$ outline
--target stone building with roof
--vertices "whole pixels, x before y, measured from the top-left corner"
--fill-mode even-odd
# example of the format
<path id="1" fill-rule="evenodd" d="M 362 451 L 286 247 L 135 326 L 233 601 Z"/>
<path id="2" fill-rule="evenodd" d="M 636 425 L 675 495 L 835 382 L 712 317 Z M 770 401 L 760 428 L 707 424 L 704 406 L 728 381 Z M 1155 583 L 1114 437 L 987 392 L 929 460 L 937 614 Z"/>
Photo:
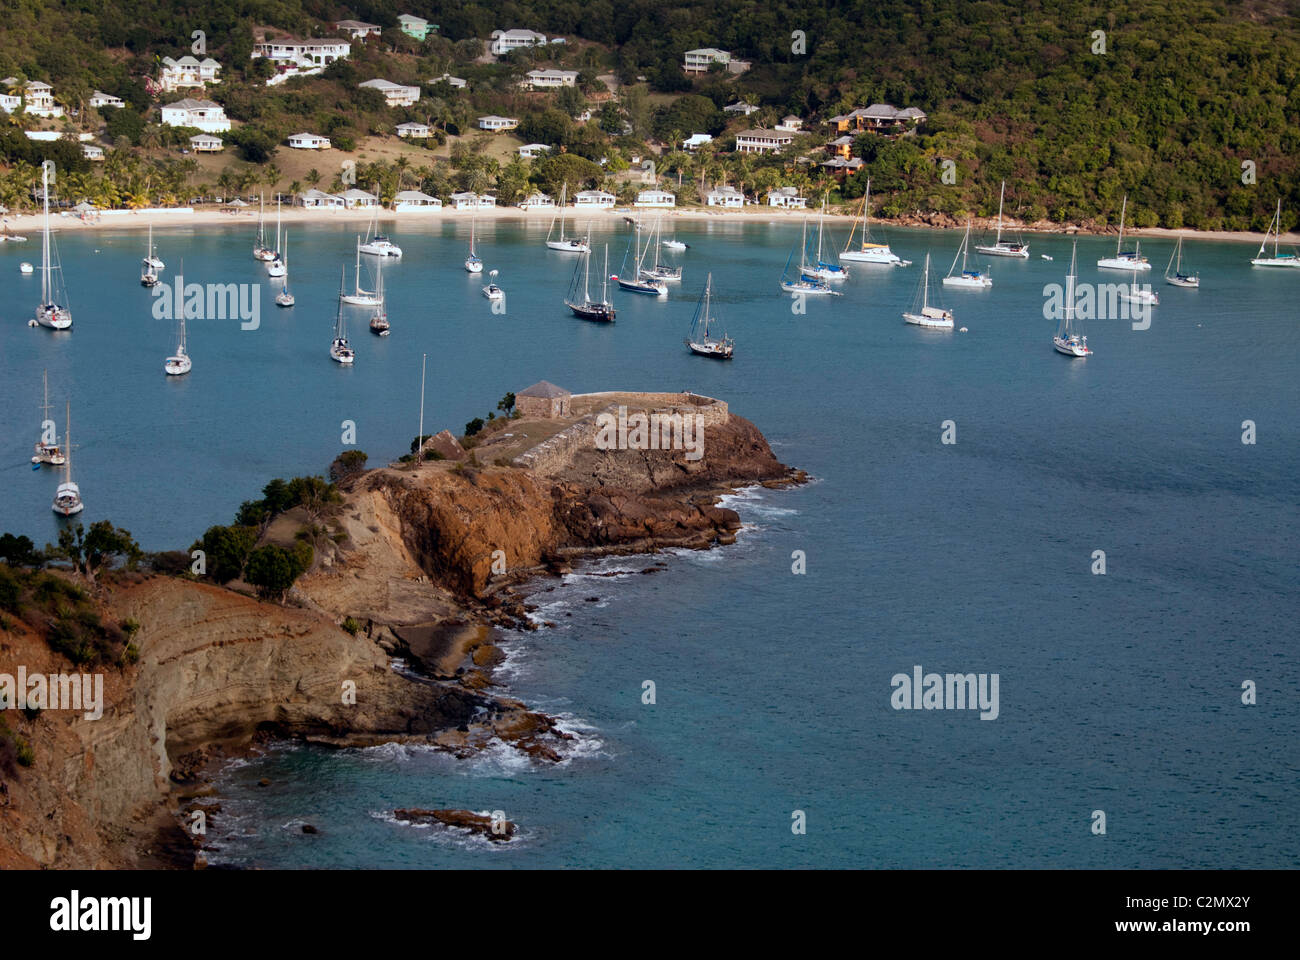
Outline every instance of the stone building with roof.
<path id="1" fill-rule="evenodd" d="M 570 391 L 543 380 L 516 394 L 516 406 L 523 416 L 528 417 L 548 419 L 565 418 L 571 416 L 570 406 L 572 395 Z"/>

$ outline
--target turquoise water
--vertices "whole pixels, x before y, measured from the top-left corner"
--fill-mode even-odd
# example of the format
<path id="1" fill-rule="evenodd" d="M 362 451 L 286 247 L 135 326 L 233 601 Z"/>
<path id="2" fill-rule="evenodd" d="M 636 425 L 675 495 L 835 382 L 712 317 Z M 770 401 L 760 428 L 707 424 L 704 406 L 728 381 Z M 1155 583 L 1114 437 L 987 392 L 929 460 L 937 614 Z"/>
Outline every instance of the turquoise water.
<path id="1" fill-rule="evenodd" d="M 734 547 L 671 556 L 661 573 L 608 578 L 590 573 L 639 569 L 663 557 L 608 560 L 568 578 L 537 583 L 539 614 L 558 628 L 505 638 L 509 692 L 563 718 L 580 737 L 562 765 L 535 765 L 503 747 L 469 762 L 398 746 L 338 753 L 286 745 L 225 774 L 215 862 L 285 867 L 790 866 L 1264 867 L 1296 864 L 1300 658 L 1295 645 L 1300 486 L 1298 275 L 1250 269 L 1248 245 L 1187 242 L 1184 258 L 1201 273 L 1204 290 L 1177 290 L 1158 281 L 1171 244 L 1146 242 L 1161 300 L 1146 331 L 1114 319 L 1086 324 L 1095 357 L 1075 362 L 1053 353 L 1042 288 L 1064 280 L 1069 241 L 1031 237 L 1031 261 L 994 260 L 992 291 L 939 293 L 969 333 L 923 331 L 903 324 L 927 249 L 946 273 L 959 234 L 890 229 L 889 242 L 917 265 L 904 271 L 851 266 L 843 297 L 810 300 L 798 316 L 776 286 L 797 230 L 787 225 L 679 224 L 685 280 L 666 302 L 617 292 L 618 323 L 603 327 L 571 319 L 561 305 L 573 262 L 539 248 L 546 225 L 480 224 L 480 253 L 509 297 L 498 316 L 462 268 L 469 223 L 440 223 L 394 235 L 407 256 L 385 268 L 392 336 L 372 338 L 360 307 L 351 316 L 357 366 L 344 370 L 327 358 L 339 266 L 352 263 L 354 233 L 329 227 L 295 230 L 289 245 L 294 311 L 276 312 L 268 286 L 259 330 L 241 331 L 237 320 L 190 322 L 194 373 L 176 382 L 161 373 L 174 334 L 137 283 L 141 233 L 60 237 L 77 326 L 70 336 L 25 327 L 40 284 L 16 269 L 40 250 L 0 247 L 4 489 L 0 528 L 53 541 L 53 473 L 30 470 L 42 368 L 49 368 L 53 403 L 73 394 L 74 467 L 92 520 L 108 516 L 152 549 L 185 547 L 273 477 L 320 471 L 340 449 L 341 420 L 356 420 L 359 446 L 380 462 L 404 452 L 417 427 L 421 352 L 430 355 L 425 429 L 459 428 L 506 393 L 545 378 L 574 390 L 686 388 L 723 398 L 762 429 L 779 457 L 816 477 L 803 489 L 743 493 L 732 504 L 747 525 Z M 265 282 L 246 233 L 174 230 L 154 232 L 170 278 L 184 257 L 187 282 Z M 891 677 L 918 664 L 926 671 L 999 674 L 1000 716 L 984 722 L 972 711 L 893 711 Z M 385 814 L 402 805 L 502 810 L 523 829 L 505 848 L 392 823 Z M 689 356 L 682 343 L 706 270 L 713 273 L 716 312 L 738 344 L 730 365 Z M 1124 281 L 1090 266 L 1114 241 L 1080 241 L 1081 281 Z M 628 230 L 611 224 L 595 243 L 610 242 L 611 271 L 622 260 Z M 1258 685 L 1258 705 L 1241 704 L 1242 681 Z M 1091 834 L 1093 810 L 1107 812 L 1106 836 Z M 1096 549 L 1106 551 L 1107 575 L 1089 573 Z M 955 420 L 957 443 L 940 443 L 942 421 Z M 794 810 L 806 812 L 807 835 L 790 832 Z M 642 681 L 655 681 L 657 703 L 641 704 Z M 1257 444 L 1240 443 L 1245 419 L 1256 422 Z M 794 550 L 806 552 L 807 574 L 791 574 Z"/>

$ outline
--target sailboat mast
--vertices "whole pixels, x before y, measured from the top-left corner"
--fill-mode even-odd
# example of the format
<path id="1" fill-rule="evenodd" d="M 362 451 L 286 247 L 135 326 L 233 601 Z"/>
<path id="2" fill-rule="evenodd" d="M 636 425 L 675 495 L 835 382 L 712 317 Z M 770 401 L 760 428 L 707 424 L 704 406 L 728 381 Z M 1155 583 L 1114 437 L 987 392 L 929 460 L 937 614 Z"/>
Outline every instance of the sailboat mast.
<path id="1" fill-rule="evenodd" d="M 997 232 L 996 245 L 1001 243 L 1003 205 L 1005 192 L 1005 179 L 1001 185 Z"/>
<path id="2" fill-rule="evenodd" d="M 1119 236 L 1117 242 L 1117 248 L 1116 255 L 1118 258 L 1122 250 L 1122 241 L 1126 210 L 1126 204 L 1127 198 L 1125 194 L 1122 205 L 1121 220 L 1119 230 Z"/>
<path id="3" fill-rule="evenodd" d="M 42 169 L 44 224 L 42 255 L 42 307 L 50 302 L 49 264 L 50 254 L 50 235 L 49 228 L 48 167 L 43 164 Z"/>
<path id="4" fill-rule="evenodd" d="M 928 285 L 930 256 L 927 251 L 924 273 L 923 290 L 923 309 L 928 307 Z"/>
<path id="5" fill-rule="evenodd" d="M 65 453 L 65 483 L 71 483 L 71 462 L 72 446 L 70 438 L 70 400 L 66 402 L 65 415 L 65 444 L 66 448 Z"/>
<path id="6" fill-rule="evenodd" d="M 1064 324 L 1063 333 L 1067 336 L 1072 332 L 1074 307 L 1074 290 L 1076 278 L 1075 274 L 1077 250 L 1077 239 L 1072 249 L 1072 257 L 1070 271 L 1066 279 L 1064 313 Z"/>
<path id="7" fill-rule="evenodd" d="M 821 213 L 819 219 L 817 256 L 818 266 L 822 261 L 822 242 L 824 226 L 824 220 L 826 204 L 826 197 L 824 193 Z"/>
<path id="8" fill-rule="evenodd" d="M 590 303 L 589 285 L 590 249 L 582 254 L 584 262 L 584 305 Z"/>
<path id="9" fill-rule="evenodd" d="M 608 245 L 606 242 L 604 256 L 604 269 L 602 275 L 602 304 L 608 304 L 607 294 L 608 276 Z"/>
<path id="10" fill-rule="evenodd" d="M 427 358 L 427 353 L 422 354 L 422 367 L 420 401 L 419 420 L 419 426 L 417 436 L 417 465 L 422 462 L 423 448 L 423 428 L 424 406 L 425 384 L 425 373 Z"/>

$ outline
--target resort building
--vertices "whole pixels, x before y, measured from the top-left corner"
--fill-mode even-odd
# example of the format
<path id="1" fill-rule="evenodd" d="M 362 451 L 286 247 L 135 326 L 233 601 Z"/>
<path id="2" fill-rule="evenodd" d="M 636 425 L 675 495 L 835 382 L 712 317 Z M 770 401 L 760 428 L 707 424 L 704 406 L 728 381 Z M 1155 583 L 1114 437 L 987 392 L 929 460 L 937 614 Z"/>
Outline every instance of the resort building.
<path id="1" fill-rule="evenodd" d="M 533 143 L 521 146 L 518 149 L 519 156 L 524 159 L 535 159 L 551 151 L 552 147 L 548 145 L 537 143 Z"/>
<path id="2" fill-rule="evenodd" d="M 743 153 L 755 153 L 778 152 L 791 144 L 793 140 L 793 133 L 759 129 L 750 129 L 736 134 L 736 152 Z"/>
<path id="3" fill-rule="evenodd" d="M 381 33 L 381 26 L 353 20 L 342 20 L 334 23 L 335 31 L 345 33 L 355 40 L 363 41 L 371 36 L 378 37 Z"/>
<path id="4" fill-rule="evenodd" d="M 781 187 L 767 192 L 767 202 L 770 207 L 778 207 L 790 209 L 806 209 L 806 198 L 799 195 L 797 188 L 793 187 Z"/>
<path id="5" fill-rule="evenodd" d="M 511 29 L 507 30 L 494 30 L 489 41 L 489 52 L 495 56 L 500 56 L 518 48 L 547 44 L 546 35 L 523 29 Z"/>
<path id="6" fill-rule="evenodd" d="M 776 125 L 774 129 L 778 131 L 795 133 L 803 131 L 804 121 L 799 117 L 792 115 L 786 115 L 781 122 Z"/>
<path id="7" fill-rule="evenodd" d="M 723 108 L 723 112 L 732 114 L 748 116 L 759 110 L 758 106 L 741 101 L 737 101 L 728 105 Z"/>
<path id="8" fill-rule="evenodd" d="M 682 149 L 689 152 L 693 152 L 702 146 L 713 142 L 713 136 L 703 133 L 695 133 L 681 143 Z"/>
<path id="9" fill-rule="evenodd" d="M 684 71 L 689 74 L 696 74 L 707 73 L 713 64 L 720 64 L 729 73 L 741 73 L 750 68 L 750 62 L 740 60 L 733 60 L 729 52 L 715 48 L 700 48 L 693 50 L 686 51 L 684 55 Z"/>
<path id="10" fill-rule="evenodd" d="M 549 195 L 535 191 L 519 204 L 521 209 L 530 209 L 551 208 L 555 207 L 555 202 Z"/>
<path id="11" fill-rule="evenodd" d="M 125 107 L 124 101 L 119 97 L 107 94 L 95 89 L 88 101 L 91 107 L 98 109 L 106 107 L 121 108 Z"/>
<path id="12" fill-rule="evenodd" d="M 575 194 L 573 206 L 580 207 L 613 208 L 617 199 L 615 195 L 599 190 L 586 190 Z"/>
<path id="13" fill-rule="evenodd" d="M 326 66 L 338 60 L 347 58 L 352 50 L 350 42 L 340 39 L 324 39 L 300 40 L 288 36 L 272 39 L 264 39 L 254 44 L 251 58 L 265 57 L 275 61 L 278 69 L 283 70 L 293 67 L 307 69 Z"/>
<path id="14" fill-rule="evenodd" d="M 326 137 L 304 132 L 292 135 L 287 140 L 288 146 L 295 149 L 322 150 L 331 148 L 331 141 Z"/>
<path id="15" fill-rule="evenodd" d="M 212 101 L 187 98 L 161 107 L 161 122 L 165 125 L 180 127 L 192 127 L 208 133 L 219 133 L 231 130 L 230 120 L 225 116 L 223 107 Z"/>
<path id="16" fill-rule="evenodd" d="M 343 200 L 346 209 L 370 209 L 380 205 L 377 196 L 366 191 L 354 187 L 345 191 L 338 196 Z"/>
<path id="17" fill-rule="evenodd" d="M 861 158 L 851 157 L 847 159 L 837 156 L 819 164 L 839 178 L 855 172 L 863 167 L 865 163 Z"/>
<path id="18" fill-rule="evenodd" d="M 396 126 L 396 131 L 398 136 L 403 138 L 418 139 L 428 139 L 431 135 L 431 128 L 427 124 L 415 122 L 404 122 Z"/>
<path id="19" fill-rule="evenodd" d="M 528 72 L 524 78 L 520 80 L 519 85 L 524 88 L 533 90 L 542 89 L 550 89 L 575 86 L 578 78 L 578 71 L 551 69 L 535 70 Z"/>
<path id="20" fill-rule="evenodd" d="M 670 208 L 676 206 L 676 195 L 666 191 L 653 189 L 639 192 L 633 206 L 645 208 Z"/>
<path id="21" fill-rule="evenodd" d="M 190 147 L 193 151 L 201 153 L 213 153 L 222 151 L 224 144 L 221 138 L 208 134 L 199 134 L 189 138 Z"/>
<path id="22" fill-rule="evenodd" d="M 55 103 L 51 85 L 40 81 L 27 81 L 24 85 L 15 77 L 8 77 L 3 82 L 9 92 L 3 96 L 3 109 L 9 113 L 16 113 L 21 107 L 29 115 L 47 118 L 60 118 L 64 116 L 64 109 Z"/>
<path id="23" fill-rule="evenodd" d="M 827 148 L 831 153 L 844 159 L 849 159 L 852 155 L 851 151 L 854 138 L 846 134 L 827 144 Z"/>
<path id="24" fill-rule="evenodd" d="M 425 40 L 431 27 L 435 30 L 439 29 L 437 25 L 432 25 L 425 19 L 409 14 L 404 14 L 397 17 L 400 30 L 407 35 L 419 41 Z"/>
<path id="25" fill-rule="evenodd" d="M 377 90 L 384 95 L 388 107 L 411 106 L 420 99 L 420 90 L 418 86 L 408 86 L 399 84 L 383 79 L 374 79 L 359 83 L 359 87 Z"/>
<path id="26" fill-rule="evenodd" d="M 437 198 L 416 190 L 399 191 L 394 198 L 393 209 L 398 212 L 407 211 L 433 211 L 441 209 L 442 201 Z"/>
<path id="27" fill-rule="evenodd" d="M 515 397 L 516 407 L 523 417 L 550 419 L 571 417 L 571 403 L 572 395 L 570 391 L 543 380 L 517 393 Z"/>
<path id="28" fill-rule="evenodd" d="M 706 205 L 730 208 L 740 208 L 744 206 L 744 195 L 734 187 L 729 185 L 716 187 L 708 192 L 706 196 Z"/>
<path id="29" fill-rule="evenodd" d="M 881 104 L 877 103 L 865 108 L 856 109 L 846 114 L 831 117 L 827 122 L 835 126 L 837 132 L 844 133 L 852 130 L 860 132 L 869 131 L 888 133 L 895 132 L 924 123 L 928 116 L 917 108 L 911 107 L 899 109 L 889 104 Z"/>
<path id="30" fill-rule="evenodd" d="M 294 198 L 295 202 L 305 208 L 324 209 L 341 209 L 345 207 L 345 200 L 341 197 L 312 188 Z"/>
<path id="31" fill-rule="evenodd" d="M 491 115 L 478 118 L 478 125 L 480 129 L 494 132 L 508 130 L 512 130 L 518 127 L 519 121 L 516 119 Z"/>
<path id="32" fill-rule="evenodd" d="M 197 87 L 204 87 L 209 84 L 217 84 L 221 82 L 217 75 L 222 67 L 218 62 L 208 57 L 201 61 L 192 56 L 187 55 L 177 59 L 166 57 L 162 58 L 158 83 L 162 92 L 171 92 L 181 89 Z"/>

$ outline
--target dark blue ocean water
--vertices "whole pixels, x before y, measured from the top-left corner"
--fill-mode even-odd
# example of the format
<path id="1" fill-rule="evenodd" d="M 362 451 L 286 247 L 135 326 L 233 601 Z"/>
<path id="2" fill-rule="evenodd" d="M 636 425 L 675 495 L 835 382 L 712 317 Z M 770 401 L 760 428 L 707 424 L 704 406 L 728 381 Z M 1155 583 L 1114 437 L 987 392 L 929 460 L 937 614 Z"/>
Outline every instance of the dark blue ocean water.
<path id="1" fill-rule="evenodd" d="M 572 389 L 690 390 L 724 398 L 765 433 L 780 458 L 816 477 L 803 489 L 747 492 L 731 502 L 747 525 L 734 547 L 672 555 L 664 572 L 607 579 L 589 573 L 639 569 L 661 558 L 609 560 L 538 588 L 539 614 L 559 627 L 505 639 L 509 692 L 565 720 L 580 737 L 561 766 L 532 764 L 504 746 L 469 762 L 399 746 L 340 752 L 285 746 L 225 774 L 213 860 L 243 865 L 309 867 L 773 866 L 1292 867 L 1299 857 L 1300 657 L 1296 642 L 1300 482 L 1300 275 L 1250 269 L 1248 246 L 1189 241 L 1184 252 L 1205 286 L 1190 292 L 1159 283 L 1170 244 L 1145 243 L 1162 301 L 1144 332 L 1116 319 L 1086 325 L 1095 356 L 1076 362 L 1053 353 L 1042 288 L 1064 280 L 1069 241 L 1032 237 L 1032 261 L 994 261 L 992 291 L 940 293 L 969 333 L 926 332 L 901 323 L 929 249 L 942 276 L 961 237 L 952 233 L 888 230 L 894 248 L 917 263 L 905 271 L 852 266 L 843 298 L 812 299 L 798 316 L 776 285 L 797 231 L 787 225 L 679 224 L 686 279 L 667 302 L 618 293 L 619 321 L 608 328 L 570 319 L 560 304 L 573 262 L 539 247 L 546 225 L 480 224 L 480 252 L 509 296 L 499 317 L 461 267 L 470 225 L 447 216 L 424 232 L 402 226 L 403 260 L 385 272 L 393 335 L 377 340 L 353 312 L 354 370 L 327 358 L 339 266 L 352 263 L 354 235 L 342 226 L 295 230 L 289 248 L 294 311 L 276 312 L 267 286 L 260 329 L 241 332 L 237 321 L 191 321 L 192 374 L 177 382 L 161 372 L 174 335 L 137 282 L 143 235 L 124 232 L 59 238 L 77 322 L 71 337 L 25 327 L 40 281 L 16 270 L 40 249 L 0 246 L 2 528 L 53 541 L 53 474 L 29 469 L 43 367 L 59 410 L 70 391 L 86 522 L 108 516 L 150 548 L 183 548 L 276 476 L 322 471 L 340 447 L 341 420 L 356 421 L 359 446 L 380 462 L 404 452 L 417 427 L 421 352 L 430 355 L 425 429 L 459 428 L 507 393 L 544 377 Z M 187 282 L 264 282 L 246 232 L 155 231 L 169 278 L 184 259 Z M 972 711 L 893 711 L 891 678 L 919 664 L 928 672 L 998 673 L 1000 716 L 984 722 Z M 404 806 L 502 810 L 522 827 L 522 840 L 503 847 L 392 823 L 386 813 Z M 714 273 L 715 310 L 738 345 L 730 365 L 688 356 L 681 344 L 706 271 Z M 1123 281 L 1092 267 L 1110 241 L 1080 241 L 1081 281 Z M 612 225 L 595 236 L 620 263 L 628 232 Z M 1255 681 L 1258 705 L 1241 704 L 1242 681 Z M 940 444 L 942 421 L 956 421 L 957 443 Z M 1096 549 L 1106 551 L 1107 575 L 1089 573 Z M 1107 834 L 1092 834 L 1092 811 L 1106 811 Z M 794 550 L 806 552 L 807 574 L 791 574 Z M 1256 422 L 1257 444 L 1240 442 L 1245 419 Z M 657 703 L 641 703 L 642 681 L 655 681 Z M 805 811 L 807 835 L 791 833 L 794 810 Z"/>

